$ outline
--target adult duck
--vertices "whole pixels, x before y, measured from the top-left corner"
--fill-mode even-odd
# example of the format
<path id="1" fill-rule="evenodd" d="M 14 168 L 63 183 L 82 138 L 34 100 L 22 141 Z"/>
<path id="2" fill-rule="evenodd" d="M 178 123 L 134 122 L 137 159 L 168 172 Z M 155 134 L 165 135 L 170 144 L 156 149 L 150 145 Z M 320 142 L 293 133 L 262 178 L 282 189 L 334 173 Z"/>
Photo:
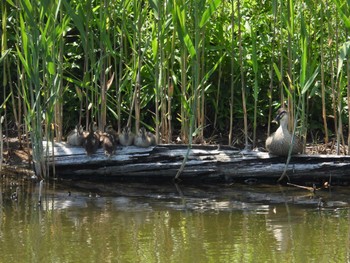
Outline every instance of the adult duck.
<path id="1" fill-rule="evenodd" d="M 291 154 L 293 155 L 298 154 L 303 152 L 303 145 L 300 139 L 294 135 L 293 144 L 292 146 L 292 135 L 288 129 L 288 113 L 285 109 L 280 109 L 274 121 L 278 122 L 279 126 L 277 130 L 272 135 L 268 137 L 266 141 L 265 146 L 269 153 L 280 156 L 288 156 L 290 147 L 292 147 Z"/>

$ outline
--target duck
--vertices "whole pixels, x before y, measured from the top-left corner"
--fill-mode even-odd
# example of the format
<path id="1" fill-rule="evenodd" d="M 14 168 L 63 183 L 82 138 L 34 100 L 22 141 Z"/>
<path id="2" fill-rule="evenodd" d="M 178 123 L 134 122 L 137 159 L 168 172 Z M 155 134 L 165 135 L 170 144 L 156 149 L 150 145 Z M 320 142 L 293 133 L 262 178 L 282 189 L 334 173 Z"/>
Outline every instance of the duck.
<path id="1" fill-rule="evenodd" d="M 117 144 L 117 143 L 119 139 L 119 137 L 117 131 L 111 126 L 113 125 L 107 125 L 105 128 L 105 132 L 110 135 L 111 135 L 113 139 L 115 144 Z"/>
<path id="2" fill-rule="evenodd" d="M 288 129 L 288 113 L 285 109 L 281 108 L 278 112 L 277 116 L 273 121 L 279 123 L 279 127 L 272 135 L 268 137 L 265 143 L 266 148 L 269 153 L 280 156 L 288 156 L 289 152 L 289 148 L 291 147 L 292 135 Z M 294 136 L 294 139 L 291 154 L 293 155 L 298 154 L 303 152 L 303 145 L 300 139 L 296 136 Z"/>
<path id="3" fill-rule="evenodd" d="M 142 147 L 148 147 L 152 145 L 155 145 L 155 137 L 152 133 L 145 131 L 147 130 L 143 127 L 142 126 L 139 130 L 139 131 L 135 137 L 134 142 L 135 146 Z"/>
<path id="4" fill-rule="evenodd" d="M 104 150 L 106 156 L 110 157 L 111 156 L 115 153 L 115 147 L 116 143 L 114 135 L 112 134 L 112 130 L 110 129 L 114 129 L 110 126 L 106 126 L 105 130 L 106 131 L 102 133 L 100 137 L 100 142 Z"/>
<path id="5" fill-rule="evenodd" d="M 151 133 L 152 132 L 147 132 L 148 137 L 149 137 L 151 147 L 152 146 L 156 145 L 156 138 L 155 134 Z"/>
<path id="6" fill-rule="evenodd" d="M 99 147 L 100 143 L 100 137 L 97 131 L 97 126 L 96 122 L 92 122 L 89 126 L 89 132 L 84 141 L 84 143 L 83 145 L 85 149 L 87 155 L 89 156 L 95 153 Z"/>
<path id="7" fill-rule="evenodd" d="M 124 146 L 129 146 L 133 144 L 134 142 L 134 137 L 135 137 L 133 133 L 130 128 L 130 127 L 127 126 L 123 128 L 121 134 L 119 134 L 119 143 Z"/>
<path id="8" fill-rule="evenodd" d="M 72 146 L 82 146 L 84 142 L 83 127 L 80 125 L 76 125 L 74 130 L 73 130 L 68 134 L 67 139 L 67 143 Z"/>

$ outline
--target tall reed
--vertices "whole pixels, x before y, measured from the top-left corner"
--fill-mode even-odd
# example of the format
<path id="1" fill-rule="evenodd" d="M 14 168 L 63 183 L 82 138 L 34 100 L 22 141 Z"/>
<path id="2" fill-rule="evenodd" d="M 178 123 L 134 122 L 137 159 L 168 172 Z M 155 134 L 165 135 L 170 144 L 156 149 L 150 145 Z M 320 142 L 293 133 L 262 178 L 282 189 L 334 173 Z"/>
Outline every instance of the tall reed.
<path id="1" fill-rule="evenodd" d="M 348 121 L 349 115 L 345 102 L 347 98 L 348 72 L 339 63 L 348 59 L 348 52 L 339 53 L 339 48 L 346 46 L 349 21 L 348 3 L 344 0 L 300 1 L 274 1 L 166 0 L 139 1 L 133 0 L 109 2 L 105 0 L 61 0 L 38 2 L 26 0 L 7 1 L 1 2 L 1 55 L 8 54 L 2 61 L 1 83 L 4 96 L 11 94 L 7 105 L 4 123 L 14 121 L 19 131 L 29 129 L 36 168 L 43 174 L 47 172 L 40 165 L 43 153 L 41 140 L 63 139 L 68 130 L 77 123 L 82 123 L 86 128 L 92 119 L 97 120 L 101 129 L 109 122 L 116 123 L 120 132 L 122 125 L 138 126 L 145 125 L 156 132 L 160 142 L 172 142 L 173 135 L 178 135 L 183 143 L 204 142 L 207 134 L 219 133 L 228 138 L 229 144 L 244 136 L 244 145 L 249 146 L 251 132 L 254 146 L 259 146 L 258 129 L 268 123 L 266 128 L 269 135 L 271 116 L 279 106 L 287 106 L 291 115 L 291 126 L 306 139 L 309 134 L 323 133 L 326 144 L 335 134 L 339 143 L 346 140 L 342 131 Z M 330 117 L 334 118 L 334 125 L 329 124 Z M 317 112 L 323 112 L 319 119 Z M 313 85 L 317 80 L 321 85 Z"/>

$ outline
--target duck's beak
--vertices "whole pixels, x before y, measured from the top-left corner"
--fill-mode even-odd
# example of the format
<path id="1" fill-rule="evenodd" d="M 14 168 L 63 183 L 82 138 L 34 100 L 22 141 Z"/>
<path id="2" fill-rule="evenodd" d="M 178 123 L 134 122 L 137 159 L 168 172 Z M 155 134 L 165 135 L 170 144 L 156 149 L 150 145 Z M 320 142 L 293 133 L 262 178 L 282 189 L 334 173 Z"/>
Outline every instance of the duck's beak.
<path id="1" fill-rule="evenodd" d="M 281 118 L 286 112 L 285 111 L 281 111 L 280 113 L 276 115 L 275 119 L 271 122 L 276 123 L 278 124 Z"/>
<path id="2" fill-rule="evenodd" d="M 278 124 L 280 119 L 280 114 L 276 115 L 276 116 L 272 121 L 272 123 L 274 123 Z"/>

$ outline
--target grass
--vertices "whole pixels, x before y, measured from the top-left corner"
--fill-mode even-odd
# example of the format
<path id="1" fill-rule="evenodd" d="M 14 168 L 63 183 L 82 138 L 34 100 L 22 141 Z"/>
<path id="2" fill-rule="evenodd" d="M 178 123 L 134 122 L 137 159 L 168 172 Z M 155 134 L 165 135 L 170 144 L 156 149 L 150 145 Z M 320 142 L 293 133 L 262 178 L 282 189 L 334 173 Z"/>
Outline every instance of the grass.
<path id="1" fill-rule="evenodd" d="M 33 157 L 37 170 L 47 177 L 43 157 L 42 138 L 62 140 L 68 130 L 81 122 L 86 128 L 92 120 L 96 120 L 101 129 L 110 121 L 119 132 L 122 126 L 130 125 L 135 131 L 141 124 L 156 132 L 159 142 L 171 142 L 177 135 L 183 143 L 205 142 L 209 135 L 223 134 L 228 136 L 228 144 L 235 143 L 240 135 L 231 133 L 237 127 L 242 127 L 243 144 L 257 146 L 257 130 L 266 127 L 266 136 L 271 132 L 269 123 L 278 107 L 283 106 L 288 107 L 291 117 L 291 129 L 307 138 L 311 132 L 309 127 L 316 127 L 326 143 L 332 139 L 341 144 L 348 144 L 350 116 L 348 110 L 349 92 L 348 33 L 350 28 L 349 4 L 346 0 L 298 1 L 270 1 L 174 0 L 128 1 L 62 0 L 33 2 L 28 0 L 8 0 L 1 3 L 1 65 L 2 100 L 10 97 L 0 113 L 4 119 L 5 133 L 10 119 L 14 120 L 19 134 L 28 130 L 33 148 Z"/>

